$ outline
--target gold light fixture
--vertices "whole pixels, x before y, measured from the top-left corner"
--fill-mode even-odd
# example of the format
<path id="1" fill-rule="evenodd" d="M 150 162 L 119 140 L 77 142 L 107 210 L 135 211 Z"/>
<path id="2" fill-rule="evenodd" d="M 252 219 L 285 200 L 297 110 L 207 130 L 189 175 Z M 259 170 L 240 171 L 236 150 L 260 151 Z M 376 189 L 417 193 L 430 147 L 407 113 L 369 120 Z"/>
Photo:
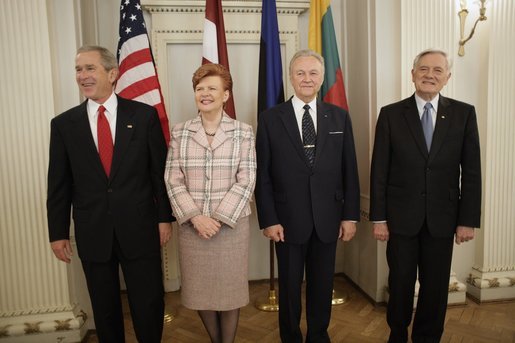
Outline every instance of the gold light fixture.
<path id="1" fill-rule="evenodd" d="M 477 25 L 479 21 L 483 21 L 487 20 L 486 14 L 486 9 L 485 4 L 486 0 L 479 0 L 479 17 L 475 22 L 473 27 L 470 33 L 466 39 L 464 32 L 465 28 L 465 24 L 468 13 L 467 6 L 467 0 L 460 0 L 460 5 L 461 9 L 458 14 L 460 21 L 460 36 L 458 56 L 464 56 L 465 52 L 464 45 L 471 39 L 474 34 Z"/>

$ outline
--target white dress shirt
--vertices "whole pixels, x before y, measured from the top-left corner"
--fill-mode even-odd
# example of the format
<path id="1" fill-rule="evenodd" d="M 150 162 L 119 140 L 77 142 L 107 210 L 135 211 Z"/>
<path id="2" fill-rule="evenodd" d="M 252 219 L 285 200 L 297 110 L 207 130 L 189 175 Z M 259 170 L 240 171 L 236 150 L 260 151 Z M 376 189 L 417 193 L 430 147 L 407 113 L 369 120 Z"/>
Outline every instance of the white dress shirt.
<path id="1" fill-rule="evenodd" d="M 102 104 L 101 104 L 99 104 L 89 98 L 87 102 L 87 107 L 88 117 L 90 125 L 91 130 L 95 144 L 98 151 L 98 136 L 97 131 L 98 109 L 101 105 L 103 105 L 106 109 L 104 113 L 107 120 L 108 120 L 114 145 L 115 139 L 116 130 L 117 110 L 118 103 L 117 98 L 114 91 L 109 98 Z"/>
<path id="2" fill-rule="evenodd" d="M 439 98 L 439 94 L 437 94 L 430 102 L 432 105 L 431 114 L 433 126 L 433 130 L 435 128 L 437 116 L 438 104 Z M 419 118 L 421 119 L 424 111 L 424 107 L 425 105 L 428 101 L 425 100 L 420 97 L 415 93 L 415 98 L 419 114 Z"/>
<path id="3" fill-rule="evenodd" d="M 292 99 L 292 103 L 297 121 L 298 126 L 301 138 L 302 140 L 302 119 L 305 111 L 303 107 L 307 105 L 295 95 L 294 95 Z M 315 134 L 317 132 L 317 128 L 316 97 L 309 103 L 307 103 L 310 107 L 309 112 L 312 118 L 315 130 Z"/>

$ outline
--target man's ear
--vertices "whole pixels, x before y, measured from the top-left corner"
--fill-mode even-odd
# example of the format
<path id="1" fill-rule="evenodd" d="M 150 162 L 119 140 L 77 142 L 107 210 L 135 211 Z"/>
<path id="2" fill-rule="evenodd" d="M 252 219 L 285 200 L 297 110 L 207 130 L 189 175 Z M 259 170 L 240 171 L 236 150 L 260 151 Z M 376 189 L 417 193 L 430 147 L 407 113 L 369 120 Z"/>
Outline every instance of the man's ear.
<path id="1" fill-rule="evenodd" d="M 113 84 L 117 81 L 119 73 L 119 69 L 117 68 L 112 68 L 108 73 L 109 77 L 109 81 Z"/>

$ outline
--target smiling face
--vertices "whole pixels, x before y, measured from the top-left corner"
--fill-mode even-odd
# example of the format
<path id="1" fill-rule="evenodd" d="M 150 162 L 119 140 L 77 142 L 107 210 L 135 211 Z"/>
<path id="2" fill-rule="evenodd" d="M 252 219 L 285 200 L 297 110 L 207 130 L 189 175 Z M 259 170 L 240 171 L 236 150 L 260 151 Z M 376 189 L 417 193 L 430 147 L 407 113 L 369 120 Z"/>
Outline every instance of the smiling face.
<path id="1" fill-rule="evenodd" d="M 113 92 L 114 83 L 118 75 L 118 70 L 115 68 L 107 71 L 101 63 L 101 57 L 99 51 L 88 51 L 84 52 L 80 52 L 76 57 L 76 80 L 82 94 L 87 98 L 93 100 L 98 103 L 103 104 Z"/>
<path id="2" fill-rule="evenodd" d="M 441 53 L 429 53 L 421 57 L 414 69 L 412 71 L 412 80 L 415 86 L 416 94 L 428 102 L 435 97 L 447 83 L 451 75 L 448 67 L 446 58 Z"/>
<path id="3" fill-rule="evenodd" d="M 194 91 L 195 93 L 195 98 L 198 110 L 202 113 L 207 114 L 218 114 L 222 111 L 224 104 L 229 98 L 229 90 L 225 89 L 223 82 L 220 76 L 208 76 L 201 79 L 195 87 Z"/>
<path id="4" fill-rule="evenodd" d="M 311 102 L 316 96 L 323 82 L 324 77 L 322 65 L 318 59 L 312 56 L 300 56 L 292 63 L 290 73 L 290 80 L 295 92 L 296 96 L 304 102 L 307 103 Z"/>

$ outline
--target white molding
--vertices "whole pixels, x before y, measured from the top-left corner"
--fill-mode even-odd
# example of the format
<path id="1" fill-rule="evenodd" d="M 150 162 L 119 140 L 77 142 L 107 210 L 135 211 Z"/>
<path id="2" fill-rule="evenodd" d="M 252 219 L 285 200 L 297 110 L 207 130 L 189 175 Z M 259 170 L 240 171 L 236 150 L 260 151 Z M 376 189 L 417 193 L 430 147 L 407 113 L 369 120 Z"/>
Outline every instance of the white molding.
<path id="1" fill-rule="evenodd" d="M 454 57 L 457 50 L 457 16 L 456 5 L 457 1 L 441 0 L 401 0 L 401 38 L 402 54 L 401 62 L 402 98 L 408 97 L 415 91 L 410 77 L 406 77 L 407 73 L 412 69 L 413 60 L 418 53 L 428 48 L 439 48 L 444 50 Z M 454 81 L 452 77 L 442 91 L 447 96 L 454 97 Z"/>
<path id="2" fill-rule="evenodd" d="M 449 279 L 448 294 L 448 298 L 447 305 L 460 305 L 466 303 L 466 298 L 467 286 L 462 282 L 458 280 L 454 272 L 451 271 L 451 274 Z M 418 299 L 418 296 L 420 285 L 417 277 L 417 280 L 415 286 L 414 300 L 413 307 L 416 308 Z M 388 287 L 386 287 L 384 296 L 387 303 L 389 299 L 389 292 Z"/>
<path id="3" fill-rule="evenodd" d="M 91 321 L 87 320 L 89 301 L 83 301 L 82 293 L 87 292 L 82 280 L 82 271 L 74 243 L 72 242 L 74 254 L 71 265 L 58 261 L 52 252 L 49 244 L 45 203 L 47 182 L 48 152 L 50 120 L 69 102 L 76 102 L 78 91 L 70 91 L 64 84 L 69 71 L 61 73 L 67 66 L 73 75 L 73 57 L 68 58 L 66 52 L 74 54 L 77 41 L 76 31 L 80 21 L 76 13 L 79 3 L 75 1 L 58 6 L 58 0 L 29 0 L 25 1 L 7 0 L 2 2 L 0 21 L 8 24 L 11 29 L 0 32 L 3 48 L 0 55 L 2 74 L 7 81 L 0 88 L 3 115 L 0 130 L 0 154 L 3 160 L 0 176 L 0 207 L 2 211 L 0 218 L 0 326 L 0 341 L 19 342 L 40 342 L 44 341 L 79 342 L 85 334 Z M 72 77 L 72 89 L 77 89 Z"/>
<path id="4" fill-rule="evenodd" d="M 515 172 L 513 165 L 515 158 L 515 139 L 513 133 L 515 129 L 515 99 L 512 94 L 515 87 L 515 64 L 512 56 L 515 52 L 515 46 L 507 42 L 513 42 L 513 33 L 515 29 L 515 3 L 511 1 L 497 1 L 491 3 L 487 10 L 488 21 L 490 26 L 488 45 L 488 70 L 484 84 L 487 95 L 486 113 L 478 113 L 478 119 L 484 122 L 484 133 L 482 137 L 482 154 L 484 191 L 481 230 L 477 230 L 476 259 L 468 280 L 470 294 L 480 301 L 515 299 L 515 210 Z M 462 58 L 467 58 L 469 53 L 466 46 L 466 55 Z M 470 41 L 476 45 L 480 43 Z M 474 35 L 474 39 L 480 39 Z"/>
<path id="5" fill-rule="evenodd" d="M 52 341 L 61 342 L 80 342 L 85 335 L 88 329 L 85 324 L 88 319 L 87 313 L 75 307 L 72 309 L 54 312 L 53 309 L 49 309 L 49 313 L 32 314 L 28 315 L 11 316 L 7 318 L 2 318 L 2 325 L 0 328 L 0 338 L 7 339 L 11 342 L 48 342 Z"/>

